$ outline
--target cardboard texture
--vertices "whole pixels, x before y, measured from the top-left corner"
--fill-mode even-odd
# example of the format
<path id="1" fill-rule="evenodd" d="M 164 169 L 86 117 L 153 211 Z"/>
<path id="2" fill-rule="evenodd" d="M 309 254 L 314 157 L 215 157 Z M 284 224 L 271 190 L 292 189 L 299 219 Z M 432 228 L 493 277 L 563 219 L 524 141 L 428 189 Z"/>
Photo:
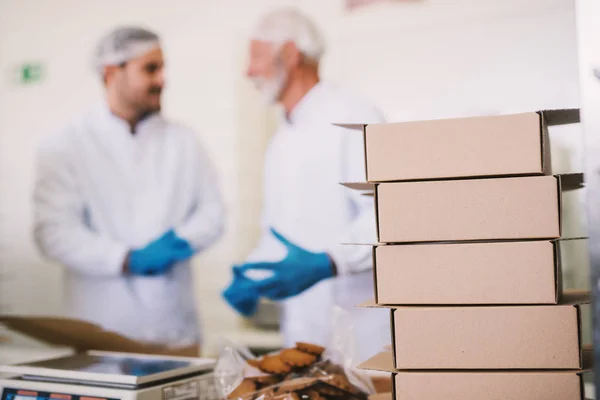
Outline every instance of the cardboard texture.
<path id="1" fill-rule="evenodd" d="M 375 394 L 368 397 L 369 400 L 389 400 L 393 399 L 392 394 L 393 393 L 377 393 L 379 394 Z"/>
<path id="2" fill-rule="evenodd" d="M 391 316 L 395 362 L 395 367 L 399 369 L 579 369 L 582 363 L 579 325 L 580 315 L 579 305 L 517 306 L 428 307 L 399 307 L 392 310 Z"/>
<path id="3" fill-rule="evenodd" d="M 393 400 L 392 393 L 377 393 L 379 394 L 375 394 L 368 397 L 369 400 Z"/>
<path id="4" fill-rule="evenodd" d="M 390 183 L 378 184 L 376 188 L 376 210 L 379 241 L 387 243 L 479 240 L 526 239 L 551 239 L 560 237 L 561 204 L 560 178 L 552 176 L 442 181 Z"/>
<path id="5" fill-rule="evenodd" d="M 433 120 L 398 123 L 365 125 L 344 125 L 362 131 L 365 145 L 366 180 L 372 182 L 436 179 L 485 176 L 550 174 L 550 156 L 547 126 L 579 122 L 579 110 L 549 110 L 543 111 L 509 115 Z"/>
<path id="6" fill-rule="evenodd" d="M 518 242 L 458 243 L 375 246 L 373 250 L 375 280 L 375 296 L 377 304 L 387 305 L 436 304 L 458 305 L 463 304 L 557 304 L 560 293 L 560 245 L 555 241 L 528 241 Z"/>
<path id="7" fill-rule="evenodd" d="M 130 339 L 113 332 L 106 331 L 99 326 L 88 322 L 66 318 L 50 317 L 34 317 L 4 316 L 0 315 L 0 323 L 12 330 L 51 345 L 62 346 L 74 348 L 78 352 L 83 352 L 91 350 L 151 354 L 181 356 L 197 355 L 199 347 L 195 346 L 180 348 L 172 348 L 139 342 Z"/>
<path id="8" fill-rule="evenodd" d="M 460 370 L 524 369 L 580 369 L 583 363 L 580 327 L 580 305 L 590 303 L 590 295 L 588 291 L 570 290 L 565 292 L 559 305 L 510 306 L 380 306 L 373 300 L 365 302 L 360 307 L 390 308 L 391 312 L 392 351 L 395 358 L 394 363 L 395 369 L 418 370 Z"/>
<path id="9" fill-rule="evenodd" d="M 437 400 L 441 399 L 460 400 L 504 400 L 508 399 L 531 400 L 545 399 L 578 400 L 583 398 L 583 382 L 582 375 L 585 370 L 547 371 L 398 371 L 393 369 L 393 355 L 389 352 L 377 354 L 358 368 L 382 371 L 390 371 L 393 379 L 392 399 L 403 400 Z"/>

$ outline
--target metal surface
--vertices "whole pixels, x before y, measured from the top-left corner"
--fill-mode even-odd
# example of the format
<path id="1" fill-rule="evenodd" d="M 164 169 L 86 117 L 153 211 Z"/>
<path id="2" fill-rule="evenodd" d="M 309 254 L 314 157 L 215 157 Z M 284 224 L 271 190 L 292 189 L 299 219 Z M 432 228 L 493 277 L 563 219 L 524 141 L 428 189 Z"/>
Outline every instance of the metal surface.
<path id="1" fill-rule="evenodd" d="M 9 373 L 25 376 L 31 376 L 56 380 L 78 381 L 87 384 L 93 382 L 107 384 L 117 384 L 137 386 L 209 371 L 214 367 L 214 360 L 208 359 L 131 354 L 104 352 L 89 352 L 83 354 L 79 354 L 29 363 L 0 366 L 0 372 Z"/>
<path id="2" fill-rule="evenodd" d="M 595 365 L 600 366 L 600 81 L 598 72 L 600 67 L 600 2 L 596 0 L 576 0 L 580 83 L 581 103 L 581 115 L 584 133 L 585 177 L 587 191 L 586 198 L 587 219 L 589 236 L 589 246 L 592 282 L 594 318 L 593 325 L 594 329 Z M 595 375 L 596 387 L 600 387 L 600 368 L 595 368 Z"/>
<path id="3" fill-rule="evenodd" d="M 11 371 L 17 375 L 0 377 L 0 400 L 36 400 L 63 399 L 84 400 L 88 398 L 111 400 L 218 400 L 214 376 L 212 372 L 215 361 L 208 359 L 91 351 L 87 353 L 9 366 L 0 366 L 2 370 Z"/>

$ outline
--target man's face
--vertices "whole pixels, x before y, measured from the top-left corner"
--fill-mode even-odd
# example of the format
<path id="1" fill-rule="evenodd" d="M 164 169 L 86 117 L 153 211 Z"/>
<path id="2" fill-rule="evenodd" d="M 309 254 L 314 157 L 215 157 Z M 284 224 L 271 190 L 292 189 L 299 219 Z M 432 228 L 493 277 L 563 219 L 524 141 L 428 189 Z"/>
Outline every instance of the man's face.
<path id="1" fill-rule="evenodd" d="M 272 43 L 256 40 L 250 41 L 250 58 L 246 74 L 254 83 L 257 89 L 268 103 L 273 103 L 279 100 L 286 83 L 288 75 L 283 64 L 279 46 Z"/>
<path id="2" fill-rule="evenodd" d="M 156 49 L 147 53 L 142 56 L 127 62 L 122 67 L 116 67 L 108 77 L 107 81 L 107 85 L 115 85 L 116 90 L 122 102 L 137 111 L 140 115 L 160 111 L 161 107 L 161 94 L 165 84 L 164 77 L 164 63 L 163 54 L 161 49 Z"/>

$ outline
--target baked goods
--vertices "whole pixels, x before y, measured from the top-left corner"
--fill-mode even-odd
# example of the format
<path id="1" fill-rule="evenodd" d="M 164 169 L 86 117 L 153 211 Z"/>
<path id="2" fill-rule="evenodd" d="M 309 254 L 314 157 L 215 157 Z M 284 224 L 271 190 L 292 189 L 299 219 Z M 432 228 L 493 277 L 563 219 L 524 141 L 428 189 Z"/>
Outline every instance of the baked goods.
<path id="1" fill-rule="evenodd" d="M 280 356 L 282 361 L 286 364 L 292 367 L 300 367 L 298 368 L 306 367 L 312 364 L 317 360 L 317 356 L 309 353 L 306 353 L 297 349 L 286 349 L 281 351 Z"/>
<path id="2" fill-rule="evenodd" d="M 281 356 L 278 354 L 274 355 L 265 355 L 259 364 L 259 368 L 263 371 L 268 373 L 277 374 L 284 374 L 290 372 L 292 368 L 292 366 L 283 362 Z"/>
<path id="3" fill-rule="evenodd" d="M 344 375 L 334 375 L 329 375 L 321 380 L 327 384 L 321 390 L 322 393 L 326 395 L 330 395 L 334 396 L 342 394 L 345 392 L 352 392 L 352 386 Z"/>
<path id="4" fill-rule="evenodd" d="M 247 360 L 247 364 L 269 375 L 246 377 L 238 387 L 229 395 L 227 399 L 244 400 L 322 400 L 344 399 L 367 400 L 367 394 L 352 384 L 346 374 L 343 367 L 328 360 L 321 360 L 325 348 L 313 344 L 300 342 L 293 348 L 284 349 L 277 353 L 269 354 L 260 359 Z"/>
<path id="5" fill-rule="evenodd" d="M 252 378 L 254 379 L 257 385 L 261 388 L 271 386 L 276 384 L 280 382 L 280 378 L 278 376 L 274 375 L 267 375 L 263 376 L 256 377 Z"/>
<path id="6" fill-rule="evenodd" d="M 302 342 L 298 342 L 297 341 L 296 346 L 297 349 L 306 353 L 312 354 L 316 356 L 321 356 L 325 350 L 325 348 L 324 347 L 313 344 Z"/>
<path id="7" fill-rule="evenodd" d="M 317 379 L 309 377 L 303 377 L 295 379 L 283 381 L 278 387 L 279 391 L 286 392 L 293 392 L 302 390 L 310 387 L 314 385 L 317 381 Z"/>

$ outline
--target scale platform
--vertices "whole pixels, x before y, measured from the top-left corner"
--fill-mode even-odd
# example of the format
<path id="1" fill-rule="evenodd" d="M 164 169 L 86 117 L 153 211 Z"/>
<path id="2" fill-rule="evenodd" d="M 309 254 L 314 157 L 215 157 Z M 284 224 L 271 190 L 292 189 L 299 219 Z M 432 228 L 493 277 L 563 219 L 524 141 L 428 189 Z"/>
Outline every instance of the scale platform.
<path id="1" fill-rule="evenodd" d="M 8 374 L 8 378 L 0 379 L 0 400 L 209 400 L 218 399 L 214 384 L 213 369 L 216 361 L 210 359 L 101 352 L 92 352 L 28 363 L 0 366 L 0 372 Z"/>

